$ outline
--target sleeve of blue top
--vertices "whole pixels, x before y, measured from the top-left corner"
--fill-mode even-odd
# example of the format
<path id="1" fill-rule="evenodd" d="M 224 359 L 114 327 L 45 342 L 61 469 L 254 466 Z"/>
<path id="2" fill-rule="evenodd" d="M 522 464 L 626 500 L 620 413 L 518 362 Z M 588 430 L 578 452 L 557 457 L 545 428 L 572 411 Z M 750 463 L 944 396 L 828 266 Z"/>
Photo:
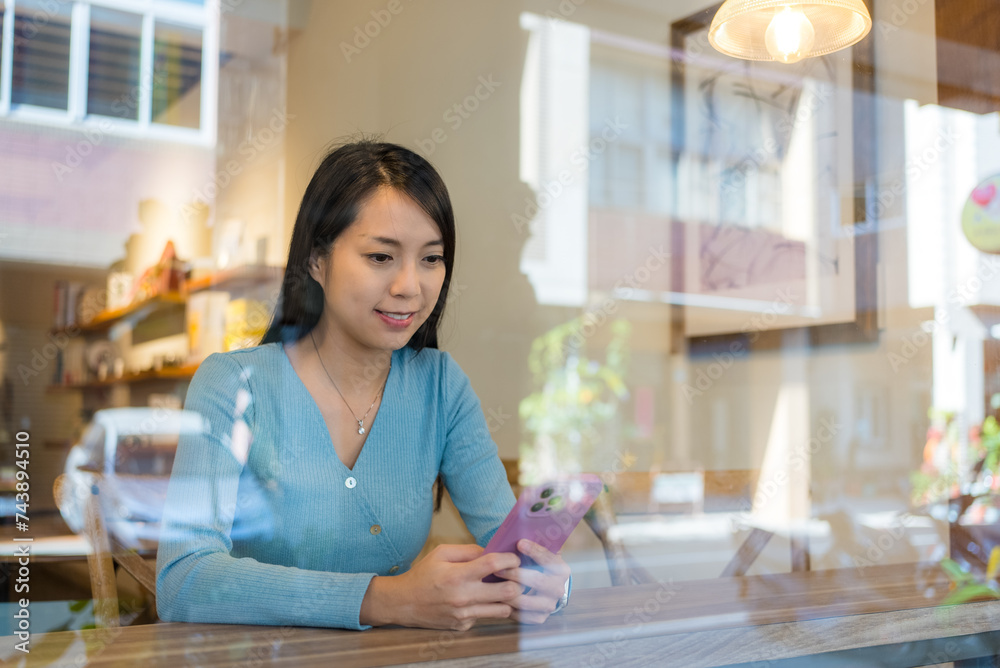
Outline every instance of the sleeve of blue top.
<path id="1" fill-rule="evenodd" d="M 240 476 L 245 465 L 253 430 L 254 403 L 245 371 L 231 355 L 212 354 L 200 366 L 191 382 L 185 408 L 200 413 L 207 424 L 203 433 L 180 438 L 168 490 L 157 557 L 156 595 L 158 615 L 165 621 L 333 627 L 361 630 L 369 627 L 359 623 L 360 606 L 374 573 L 341 573 L 314 571 L 263 563 L 251 558 L 233 558 L 231 536 Z"/>
<path id="2" fill-rule="evenodd" d="M 505 470 L 499 458 L 497 446 L 492 439 L 480 402 L 472 388 L 468 377 L 447 352 L 441 355 L 443 394 L 446 425 L 446 437 L 440 470 L 449 493 L 469 530 L 481 547 L 486 545 L 515 503 L 515 499 L 507 479 Z"/>

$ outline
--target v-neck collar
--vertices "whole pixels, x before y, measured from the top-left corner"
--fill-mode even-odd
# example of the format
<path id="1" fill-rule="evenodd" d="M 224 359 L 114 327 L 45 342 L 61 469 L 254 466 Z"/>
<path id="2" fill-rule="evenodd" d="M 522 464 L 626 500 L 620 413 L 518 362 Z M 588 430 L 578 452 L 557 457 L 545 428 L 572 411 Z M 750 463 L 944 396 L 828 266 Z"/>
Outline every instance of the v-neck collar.
<path id="1" fill-rule="evenodd" d="M 400 362 L 400 350 L 392 351 L 390 367 L 379 408 L 370 426 L 366 428 L 367 436 L 353 467 L 348 467 L 341 459 L 333 443 L 327 426 L 321 411 L 312 395 L 302 381 L 287 355 L 282 342 L 275 342 L 287 373 L 292 376 L 300 391 L 308 402 L 315 422 L 321 427 L 327 444 L 334 460 L 345 470 L 349 472 L 356 472 L 362 463 L 362 459 L 372 444 L 371 441 L 380 433 L 375 430 L 384 409 L 393 402 L 395 395 L 395 384 L 393 380 L 397 373 Z"/>

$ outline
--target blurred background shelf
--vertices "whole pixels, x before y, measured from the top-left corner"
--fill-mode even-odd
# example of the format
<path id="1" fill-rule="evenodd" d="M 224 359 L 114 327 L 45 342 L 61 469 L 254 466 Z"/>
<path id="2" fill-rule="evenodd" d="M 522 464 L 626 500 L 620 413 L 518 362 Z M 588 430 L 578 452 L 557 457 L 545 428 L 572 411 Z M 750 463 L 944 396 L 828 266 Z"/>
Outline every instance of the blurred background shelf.
<path id="1" fill-rule="evenodd" d="M 174 367 L 168 367 L 158 370 L 151 370 L 143 372 L 125 375 L 119 378 L 108 378 L 104 380 L 98 380 L 63 385 L 55 384 L 49 385 L 47 389 L 51 392 L 67 391 L 105 387 L 120 383 L 130 383 L 154 380 L 190 380 L 199 366 L 198 363 Z"/>
<path id="2" fill-rule="evenodd" d="M 207 289 L 228 291 L 241 289 L 267 283 L 280 281 L 284 272 L 284 267 L 264 265 L 245 265 L 222 270 L 191 280 L 187 281 L 187 291 L 192 293 Z"/>
<path id="3" fill-rule="evenodd" d="M 114 325 L 130 317 L 139 319 L 163 306 L 185 304 L 187 299 L 183 293 L 173 292 L 155 296 L 151 298 L 133 303 L 125 307 L 100 312 L 93 320 L 70 327 L 53 328 L 53 333 L 65 333 L 75 329 L 81 332 L 100 332 L 109 329 Z"/>

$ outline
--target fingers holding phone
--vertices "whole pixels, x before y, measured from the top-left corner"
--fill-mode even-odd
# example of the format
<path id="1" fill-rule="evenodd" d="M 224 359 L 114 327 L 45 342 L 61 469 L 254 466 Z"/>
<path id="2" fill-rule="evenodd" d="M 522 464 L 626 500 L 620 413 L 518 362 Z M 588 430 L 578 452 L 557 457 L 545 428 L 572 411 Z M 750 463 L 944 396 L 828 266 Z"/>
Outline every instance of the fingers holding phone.
<path id="1" fill-rule="evenodd" d="M 520 596 L 521 586 L 512 582 L 484 583 L 481 578 L 491 573 L 516 567 L 519 563 L 518 556 L 510 553 L 483 553 L 483 548 L 475 545 L 441 545 L 434 549 L 404 574 L 373 578 L 362 605 L 361 622 L 376 625 L 395 624 L 428 628 L 468 630 L 481 618 L 508 618 L 514 610 L 510 602 Z"/>
<path id="2" fill-rule="evenodd" d="M 566 584 L 570 574 L 570 568 L 559 554 L 551 552 L 543 546 L 526 539 L 517 542 L 517 549 L 537 565 L 532 567 L 523 566 L 496 571 L 497 576 L 519 584 L 524 588 L 523 592 L 513 600 L 508 602 L 513 609 L 510 617 L 523 623 L 542 624 L 555 611 L 566 590 Z"/>

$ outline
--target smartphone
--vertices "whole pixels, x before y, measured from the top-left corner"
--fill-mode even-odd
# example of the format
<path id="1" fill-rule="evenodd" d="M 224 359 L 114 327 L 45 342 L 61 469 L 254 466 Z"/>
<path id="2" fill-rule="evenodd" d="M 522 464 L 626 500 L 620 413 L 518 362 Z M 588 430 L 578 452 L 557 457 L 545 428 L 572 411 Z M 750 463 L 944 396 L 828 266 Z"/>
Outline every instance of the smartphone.
<path id="1" fill-rule="evenodd" d="M 484 554 L 494 552 L 510 552 L 520 555 L 522 568 L 537 565 L 534 561 L 517 550 L 517 542 L 522 539 L 528 539 L 545 547 L 552 552 L 558 552 L 573 530 L 603 490 L 603 482 L 596 474 L 583 474 L 552 481 L 546 484 L 528 487 L 523 490 L 514 506 L 484 550 Z M 483 582 L 500 582 L 504 580 L 492 574 L 483 578 Z"/>

